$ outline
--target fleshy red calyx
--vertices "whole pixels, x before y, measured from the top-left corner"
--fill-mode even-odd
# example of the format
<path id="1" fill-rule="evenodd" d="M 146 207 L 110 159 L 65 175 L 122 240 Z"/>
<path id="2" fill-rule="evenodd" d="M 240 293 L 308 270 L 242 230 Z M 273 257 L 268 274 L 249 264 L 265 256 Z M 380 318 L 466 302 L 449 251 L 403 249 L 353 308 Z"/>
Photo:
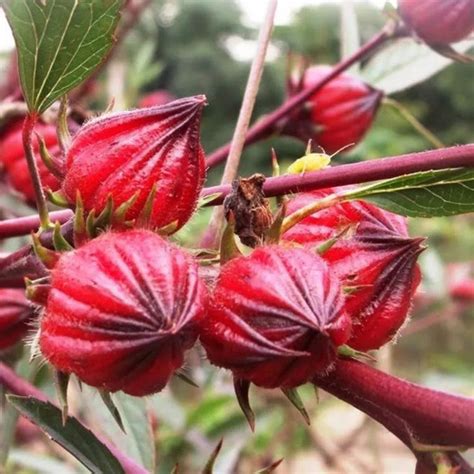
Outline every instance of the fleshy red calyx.
<path id="1" fill-rule="evenodd" d="M 52 272 L 51 287 L 41 323 L 40 342 L 41 353 L 62 373 L 74 373 L 87 384 L 109 391 L 122 390 L 130 395 L 141 396 L 157 392 L 165 386 L 171 376 L 183 363 L 184 352 L 192 346 L 197 338 L 197 321 L 203 316 L 207 302 L 206 289 L 199 279 L 197 267 L 190 256 L 157 235 L 147 230 L 133 230 L 124 232 L 109 232 L 85 244 L 79 249 L 63 254 Z"/>
<path id="2" fill-rule="evenodd" d="M 257 248 L 249 257 L 238 257 L 228 262 L 222 269 L 212 297 L 208 316 L 202 320 L 201 340 L 211 363 L 231 370 L 236 379 L 242 379 L 267 388 L 294 388 L 308 381 L 315 373 L 328 370 L 336 356 L 336 347 L 347 341 L 350 331 L 350 322 L 344 310 L 344 302 L 339 282 L 331 273 L 326 263 L 318 256 L 307 250 L 270 246 Z"/>
<path id="3" fill-rule="evenodd" d="M 347 145 L 359 143 L 372 124 L 383 96 L 382 92 L 371 87 L 359 79 L 346 73 L 342 73 L 329 82 L 319 91 L 308 99 L 304 107 L 291 117 L 284 126 L 282 133 L 293 136 L 300 139 L 306 143 L 309 139 L 324 149 L 325 153 L 332 154 L 344 147 L 351 148 Z M 290 96 L 312 86 L 331 72 L 332 66 L 321 65 L 311 67 L 304 71 L 302 79 L 297 82 L 290 80 Z"/>
<path id="4" fill-rule="evenodd" d="M 28 324 L 34 314 L 33 307 L 24 295 L 24 290 L 18 289 L 0 289 L 0 350 L 4 350 L 12 346 L 21 340 L 28 333 Z"/>
<path id="5" fill-rule="evenodd" d="M 318 212 L 306 218 L 283 235 L 283 239 L 299 243 L 310 248 L 316 248 L 322 246 L 335 237 L 341 235 L 332 246 L 324 250 L 323 257 L 328 263 L 332 271 L 342 282 L 346 295 L 346 309 L 352 320 L 352 334 L 347 344 L 357 350 L 365 351 L 378 348 L 392 339 L 407 318 L 415 291 L 420 281 L 420 272 L 416 262 L 418 256 L 423 249 L 422 239 L 408 237 L 405 219 L 363 201 L 354 201 L 340 204 Z M 300 208 L 332 193 L 331 188 L 310 193 L 301 194 L 288 203 L 288 215 Z"/>
<path id="6" fill-rule="evenodd" d="M 201 112 L 205 102 L 205 96 L 196 96 L 175 101 L 165 105 L 102 116 L 86 124 L 74 138 L 66 157 L 66 173 L 62 189 L 67 200 L 73 205 L 80 194 L 86 212 L 94 211 L 98 216 L 106 207 L 111 198 L 115 212 L 125 205 L 126 209 L 119 218 L 115 213 L 110 223 L 118 226 L 125 221 L 135 220 L 146 215 L 146 225 L 151 228 L 163 228 L 170 225 L 176 231 L 188 220 L 196 206 L 205 175 L 204 154 L 200 144 L 199 132 Z"/>
<path id="7" fill-rule="evenodd" d="M 416 34 L 419 37 L 429 44 L 434 45 L 440 45 L 452 43 L 459 41 L 466 37 L 474 31 L 474 0 L 399 0 L 399 11 L 404 21 Z"/>
<path id="8" fill-rule="evenodd" d="M 29 173 L 27 163 L 24 152 L 22 138 L 22 119 L 14 121 L 3 130 L 0 139 L 0 161 L 3 165 L 5 169 L 7 180 L 11 187 L 17 191 L 30 203 L 35 203 L 35 194 Z M 35 156 L 43 188 L 55 191 L 60 188 L 60 182 L 48 169 L 42 160 L 39 153 L 39 142 L 36 136 L 33 136 L 33 148 L 35 152 Z M 49 150 L 50 154 L 60 160 L 61 153 L 56 133 L 56 127 L 53 125 L 45 124 L 40 122 L 35 127 L 35 132 L 41 136 Z"/>

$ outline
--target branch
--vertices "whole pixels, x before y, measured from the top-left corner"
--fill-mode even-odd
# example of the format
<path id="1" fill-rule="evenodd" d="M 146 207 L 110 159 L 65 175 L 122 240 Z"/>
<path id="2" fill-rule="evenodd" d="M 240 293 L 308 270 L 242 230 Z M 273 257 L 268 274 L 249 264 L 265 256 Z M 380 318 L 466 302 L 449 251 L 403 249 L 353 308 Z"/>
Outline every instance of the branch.
<path id="1" fill-rule="evenodd" d="M 0 385 L 4 387 L 13 394 L 21 396 L 26 396 L 33 397 L 44 402 L 49 402 L 56 406 L 46 395 L 33 385 L 16 374 L 13 370 L 3 363 L 0 362 Z M 122 466 L 127 474 L 149 474 L 146 470 L 122 452 L 109 441 L 103 437 L 96 434 L 94 435 L 106 446 L 122 465 Z"/>
<path id="2" fill-rule="evenodd" d="M 278 196 L 286 194 L 320 189 L 328 187 L 336 187 L 392 178 L 406 174 L 431 170 L 462 167 L 474 167 L 474 144 L 469 144 L 441 149 L 414 153 L 343 165 L 329 167 L 322 170 L 295 175 L 285 175 L 267 179 L 264 185 L 264 189 L 266 197 Z M 231 189 L 229 185 L 221 185 L 203 189 L 201 196 L 205 197 L 214 194 L 220 195 L 206 205 L 220 205 Z"/>
<path id="3" fill-rule="evenodd" d="M 376 35 L 352 55 L 342 61 L 335 66 L 328 75 L 312 86 L 289 98 L 279 107 L 263 118 L 250 128 L 246 136 L 245 146 L 255 142 L 271 133 L 278 122 L 304 103 L 308 98 L 323 88 L 326 84 L 353 65 L 366 57 L 397 33 L 391 21 Z M 206 161 L 207 166 L 211 168 L 225 160 L 230 150 L 230 144 L 226 144 L 209 155 Z"/>
<path id="4" fill-rule="evenodd" d="M 474 446 L 474 399 L 450 394 L 426 388 L 384 373 L 374 368 L 354 360 L 339 359 L 334 370 L 326 374 L 316 376 L 313 383 L 364 412 L 382 424 L 400 439 L 406 446 L 410 448 L 420 462 L 429 466 L 433 464 L 430 453 L 416 448 L 414 442 L 427 445 L 433 445 L 433 451 L 439 450 L 439 445 L 452 448 L 448 452 L 452 461 L 461 465 L 461 473 L 473 472 L 456 451 L 456 446 Z"/>
<path id="5" fill-rule="evenodd" d="M 277 4 L 277 0 L 270 0 L 268 3 L 266 16 L 259 33 L 257 51 L 252 63 L 238 118 L 221 182 L 221 184 L 229 184 L 236 178 L 242 152 L 245 144 L 246 136 L 260 84 L 263 71 L 266 54 L 272 33 L 274 20 Z M 224 220 L 224 210 L 221 208 L 216 208 L 213 212 L 203 242 L 203 246 L 208 247 L 216 247 L 220 238 L 220 233 Z"/>

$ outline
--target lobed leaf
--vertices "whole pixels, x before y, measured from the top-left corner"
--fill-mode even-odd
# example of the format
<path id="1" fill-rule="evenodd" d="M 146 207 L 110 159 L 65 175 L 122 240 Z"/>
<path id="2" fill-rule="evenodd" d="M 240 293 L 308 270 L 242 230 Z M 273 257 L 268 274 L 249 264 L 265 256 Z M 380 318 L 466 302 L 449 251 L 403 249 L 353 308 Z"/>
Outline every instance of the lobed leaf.
<path id="1" fill-rule="evenodd" d="M 17 45 L 19 71 L 22 88 L 30 112 L 42 113 L 56 100 L 87 78 L 103 60 L 113 44 L 113 34 L 119 18 L 119 11 L 123 0 L 47 0 L 43 2 L 27 0 L 2 0 L 1 4 L 4 9 Z"/>
<path id="2" fill-rule="evenodd" d="M 69 452 L 85 466 L 93 472 L 112 473 L 117 474 L 124 473 L 124 469 L 118 460 L 114 457 L 110 451 L 91 431 L 83 426 L 76 418 L 68 417 L 64 427 L 62 420 L 62 414 L 60 410 L 49 402 L 44 402 L 31 397 L 25 397 L 9 395 L 8 400 L 20 413 L 39 427 L 53 440 Z"/>
<path id="3" fill-rule="evenodd" d="M 372 202 L 389 211 L 402 215 L 412 217 L 429 217 L 450 216 L 474 211 L 474 168 L 462 168 L 458 169 L 446 169 L 434 171 L 421 172 L 402 176 L 380 182 L 360 188 L 345 194 L 345 199 L 349 200 L 356 199 L 362 199 Z"/>

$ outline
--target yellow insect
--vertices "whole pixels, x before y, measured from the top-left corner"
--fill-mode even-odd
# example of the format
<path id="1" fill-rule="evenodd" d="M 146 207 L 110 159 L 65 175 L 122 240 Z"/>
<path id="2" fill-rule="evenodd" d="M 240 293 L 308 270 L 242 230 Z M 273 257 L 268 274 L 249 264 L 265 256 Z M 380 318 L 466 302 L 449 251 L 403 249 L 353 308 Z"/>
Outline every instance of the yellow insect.
<path id="1" fill-rule="evenodd" d="M 331 155 L 327 155 L 326 153 L 315 153 L 311 152 L 311 139 L 309 142 L 304 156 L 294 161 L 287 169 L 287 173 L 292 174 L 300 174 L 311 171 L 317 171 L 325 168 L 330 165 L 332 157 L 344 149 L 348 147 L 354 145 L 352 144 L 346 145 Z"/>

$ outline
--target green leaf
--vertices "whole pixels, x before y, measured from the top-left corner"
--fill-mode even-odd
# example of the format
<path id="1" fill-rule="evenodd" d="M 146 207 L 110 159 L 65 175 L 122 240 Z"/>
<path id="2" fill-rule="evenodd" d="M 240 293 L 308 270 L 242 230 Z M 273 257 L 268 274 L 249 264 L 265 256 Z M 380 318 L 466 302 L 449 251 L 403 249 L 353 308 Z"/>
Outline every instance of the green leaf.
<path id="1" fill-rule="evenodd" d="M 1 4 L 4 9 L 17 45 L 20 79 L 24 95 L 30 111 L 40 113 L 47 109 L 52 103 L 88 77 L 103 60 L 113 44 L 113 34 L 119 18 L 119 11 L 123 0 L 47 0 L 43 1 L 21 0 L 2 0 Z"/>
<path id="2" fill-rule="evenodd" d="M 351 55 L 360 48 L 360 38 L 357 17 L 353 1 L 351 0 L 347 0 L 341 3 L 340 8 L 341 17 L 340 15 L 341 59 L 345 59 Z M 358 63 L 351 67 L 348 71 L 354 74 L 358 74 L 360 68 Z"/>
<path id="3" fill-rule="evenodd" d="M 413 86 L 425 80 L 439 72 L 453 62 L 453 60 L 440 55 L 424 44 L 418 43 L 409 38 L 402 38 L 394 42 L 383 49 L 370 60 L 362 70 L 362 76 L 367 82 L 388 94 L 392 94 Z M 456 44 L 456 50 L 462 53 L 467 51 L 474 46 L 474 40 L 467 40 Z"/>
<path id="4" fill-rule="evenodd" d="M 82 425 L 76 418 L 68 417 L 65 425 L 62 424 L 62 415 L 60 410 L 49 402 L 43 402 L 31 397 L 24 397 L 9 395 L 8 399 L 11 404 L 16 407 L 21 414 L 38 426 L 52 439 L 73 455 L 77 459 L 89 469 L 93 472 L 116 474 L 124 473 L 122 466 L 105 445 L 100 441 L 96 437 L 93 433 Z"/>
<path id="5" fill-rule="evenodd" d="M 416 173 L 403 176 L 383 181 L 354 190 L 345 194 L 345 199 L 349 200 L 356 199 L 362 199 L 370 201 L 387 210 L 401 215 L 413 217 L 429 217 L 450 216 L 474 211 L 474 168 L 463 168 L 461 169 L 448 169 Z"/>
<path id="6" fill-rule="evenodd" d="M 155 446 L 145 398 L 131 397 L 121 392 L 111 395 L 119 412 L 126 431 L 127 453 L 136 460 L 140 462 L 149 472 L 155 472 Z"/>

